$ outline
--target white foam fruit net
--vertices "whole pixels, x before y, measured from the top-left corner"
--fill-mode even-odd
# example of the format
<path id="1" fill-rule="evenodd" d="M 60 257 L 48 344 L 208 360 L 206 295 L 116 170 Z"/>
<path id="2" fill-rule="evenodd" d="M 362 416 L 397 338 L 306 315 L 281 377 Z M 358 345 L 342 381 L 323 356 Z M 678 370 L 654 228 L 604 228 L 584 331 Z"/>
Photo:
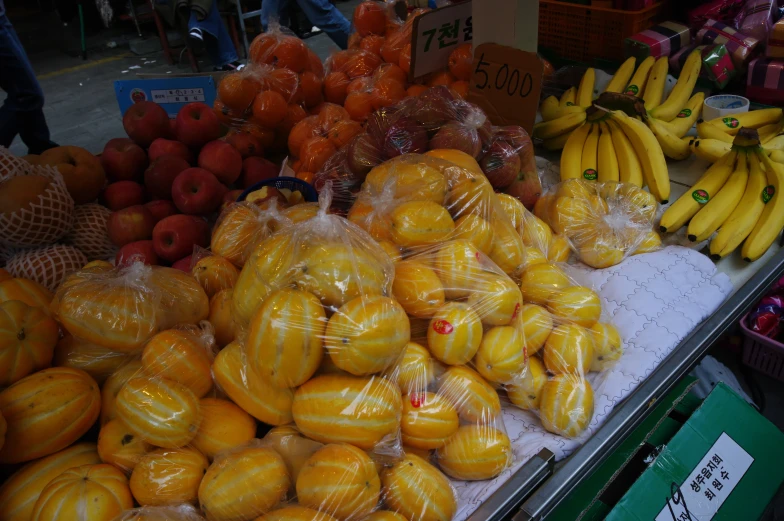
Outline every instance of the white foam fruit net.
<path id="1" fill-rule="evenodd" d="M 68 275 L 82 268 L 88 261 L 86 256 L 79 250 L 73 246 L 57 244 L 40 248 L 19 251 L 12 257 L 8 261 L 5 269 L 14 277 L 34 280 L 53 292 Z"/>
<path id="2" fill-rule="evenodd" d="M 66 188 L 62 175 L 54 167 L 33 165 L 22 159 L 14 156 L 5 147 L 0 147 L 0 184 L 20 176 L 42 176 L 50 179 L 49 186 L 27 207 L 11 213 L 0 207 L 0 244 L 20 248 L 35 247 L 53 243 L 64 236 L 70 229 L 73 223 L 74 203 Z"/>
<path id="3" fill-rule="evenodd" d="M 114 258 L 118 248 L 109 240 L 106 230 L 107 221 L 112 212 L 107 208 L 98 204 L 91 203 L 77 206 L 74 211 L 74 221 L 72 229 L 64 238 L 65 243 L 73 245 L 86 255 L 88 260 L 105 260 Z"/>

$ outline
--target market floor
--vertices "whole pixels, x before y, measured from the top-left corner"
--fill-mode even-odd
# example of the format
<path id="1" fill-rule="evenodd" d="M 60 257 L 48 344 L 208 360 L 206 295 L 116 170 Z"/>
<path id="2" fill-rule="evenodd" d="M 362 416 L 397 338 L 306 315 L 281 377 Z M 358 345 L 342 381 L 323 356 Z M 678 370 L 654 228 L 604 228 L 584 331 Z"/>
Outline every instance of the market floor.
<path id="1" fill-rule="evenodd" d="M 182 64 L 168 65 L 161 50 L 142 55 L 133 54 L 128 43 L 138 38 L 133 25 L 127 24 L 119 28 L 106 30 L 87 39 L 88 60 L 81 60 L 77 27 L 63 25 L 55 13 L 26 12 L 9 12 L 9 16 L 27 52 L 45 95 L 44 111 L 53 141 L 59 144 L 80 146 L 94 153 L 99 153 L 110 138 L 125 136 L 122 125 L 122 118 L 115 95 L 113 81 L 132 79 L 138 74 L 171 74 L 192 72 L 184 54 Z M 323 61 L 338 47 L 323 33 L 307 38 L 306 42 Z M 358 0 L 338 1 L 337 6 L 349 20 Z M 142 25 L 142 32 L 154 47 L 159 39 L 152 25 Z M 9 148 L 14 154 L 23 155 L 28 151 L 18 136 Z M 203 56 L 198 59 L 201 71 L 210 71 L 213 65 Z M 5 99 L 5 93 L 0 90 L 0 103 Z"/>

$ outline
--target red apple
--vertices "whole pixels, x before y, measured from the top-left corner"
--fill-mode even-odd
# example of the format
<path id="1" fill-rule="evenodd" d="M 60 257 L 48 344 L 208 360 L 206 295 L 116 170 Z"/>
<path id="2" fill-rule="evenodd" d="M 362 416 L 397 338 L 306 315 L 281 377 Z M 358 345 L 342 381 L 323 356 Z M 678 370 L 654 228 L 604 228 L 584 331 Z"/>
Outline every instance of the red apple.
<path id="1" fill-rule="evenodd" d="M 229 185 L 235 182 L 242 172 L 243 162 L 240 152 L 227 142 L 219 140 L 215 140 L 208 143 L 203 147 L 198 157 L 198 166 L 213 173 L 222 184 Z"/>
<path id="2" fill-rule="evenodd" d="M 171 267 L 190 274 L 191 272 L 192 255 L 188 255 L 188 256 L 173 263 Z"/>
<path id="3" fill-rule="evenodd" d="M 210 242 L 210 227 L 207 221 L 200 217 L 179 214 L 164 218 L 155 225 L 153 232 L 153 241 L 156 254 L 166 261 L 173 262 L 192 254 L 194 246 L 207 247 Z"/>
<path id="4" fill-rule="evenodd" d="M 222 202 L 219 211 L 222 212 L 227 207 L 232 204 L 236 202 L 238 197 L 243 193 L 243 190 L 236 189 L 238 190 L 232 190 L 228 191 L 224 194 Z"/>
<path id="5" fill-rule="evenodd" d="M 193 215 L 208 215 L 218 208 L 226 189 L 211 172 L 201 168 L 189 168 L 178 175 L 172 186 L 172 198 L 177 208 L 183 213 Z"/>
<path id="6" fill-rule="evenodd" d="M 148 168 L 145 172 L 144 177 L 145 187 L 149 195 L 150 199 L 172 199 L 172 186 L 174 181 L 179 174 L 191 166 L 182 158 L 170 155 L 164 155 L 157 158 Z"/>
<path id="7" fill-rule="evenodd" d="M 148 151 L 149 161 L 152 162 L 164 155 L 169 155 L 179 157 L 186 161 L 190 165 L 194 165 L 194 156 L 190 149 L 184 144 L 178 141 L 160 138 L 152 142 Z"/>
<path id="8" fill-rule="evenodd" d="M 516 180 L 506 188 L 505 192 L 521 201 L 527 209 L 532 210 L 536 202 L 541 195 L 542 189 L 541 182 L 536 171 L 526 170 L 520 170 Z"/>
<path id="9" fill-rule="evenodd" d="M 148 165 L 148 159 L 144 150 L 130 139 L 126 138 L 115 138 L 108 141 L 104 148 L 100 158 L 105 171 L 109 179 L 113 181 L 118 181 L 125 180 L 134 181 L 141 180 L 144 171 Z"/>
<path id="10" fill-rule="evenodd" d="M 166 137 L 170 135 L 171 128 L 168 115 L 164 109 L 159 105 L 153 102 L 147 101 L 142 101 L 134 104 L 127 110 L 123 117 L 123 127 L 130 138 L 137 144 L 142 147 L 147 148 L 156 138 Z"/>
<path id="11" fill-rule="evenodd" d="M 479 163 L 488 180 L 495 189 L 503 189 L 510 185 L 517 180 L 521 167 L 520 159 L 514 147 L 505 141 L 501 140 L 496 140 L 481 159 Z"/>
<path id="12" fill-rule="evenodd" d="M 225 136 L 225 140 L 240 152 L 241 156 L 244 158 L 255 156 L 261 156 L 263 153 L 263 143 L 258 137 L 248 132 L 231 132 Z"/>
<path id="13" fill-rule="evenodd" d="M 176 118 L 175 127 L 176 136 L 177 140 L 191 147 L 200 147 L 213 140 L 217 139 L 220 135 L 220 123 L 212 108 L 203 103 L 195 102 L 197 103 L 190 103 L 182 107 Z"/>
<path id="14" fill-rule="evenodd" d="M 168 200 L 154 200 L 145 204 L 145 206 L 153 216 L 156 223 L 164 218 L 178 213 L 177 209 L 173 202 Z"/>
<path id="15" fill-rule="evenodd" d="M 128 265 L 136 261 L 140 261 L 148 265 L 158 265 L 158 257 L 154 249 L 152 240 L 141 240 L 124 245 L 117 253 L 115 259 L 116 266 L 123 266 Z"/>
<path id="16" fill-rule="evenodd" d="M 279 167 L 272 162 L 264 158 L 258 157 L 248 157 L 243 161 L 242 174 L 239 180 L 239 184 L 245 189 L 263 180 L 279 177 Z"/>
<path id="17" fill-rule="evenodd" d="M 120 247 L 129 243 L 148 239 L 152 236 L 152 232 L 155 225 L 154 218 L 148 209 L 142 205 L 135 205 L 113 212 L 110 216 L 107 222 L 107 234 L 112 243 Z"/>
<path id="18" fill-rule="evenodd" d="M 113 211 L 117 211 L 132 206 L 144 204 L 144 189 L 140 184 L 133 181 L 119 181 L 109 185 L 104 189 L 103 198 L 106 207 Z"/>

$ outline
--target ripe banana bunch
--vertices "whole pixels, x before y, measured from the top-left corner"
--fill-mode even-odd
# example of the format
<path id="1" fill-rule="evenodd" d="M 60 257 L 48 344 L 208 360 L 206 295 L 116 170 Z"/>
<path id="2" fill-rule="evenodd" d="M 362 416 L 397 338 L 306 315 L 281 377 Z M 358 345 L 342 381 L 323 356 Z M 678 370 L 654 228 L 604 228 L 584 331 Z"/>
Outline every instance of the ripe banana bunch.
<path id="1" fill-rule="evenodd" d="M 535 125 L 533 131 L 533 137 L 543 140 L 543 146 L 549 150 L 558 150 L 562 149 L 571 132 L 585 121 L 585 110 L 591 104 L 595 74 L 594 69 L 589 69 L 582 78 L 579 88 L 572 87 L 561 96 L 560 100 L 553 95 L 544 100 L 540 108 L 543 121 Z"/>
<path id="2" fill-rule="evenodd" d="M 594 180 L 601 182 L 613 181 L 633 184 L 639 187 L 647 184 L 651 193 L 659 202 L 666 203 L 669 197 L 670 185 L 667 167 L 663 152 L 653 132 L 640 120 L 629 116 L 621 111 L 608 111 L 606 115 L 601 115 L 593 121 L 587 121 L 572 131 L 564 146 L 560 162 L 561 180 L 576 179 Z"/>
<path id="3" fill-rule="evenodd" d="M 756 129 L 763 148 L 770 156 L 773 151 L 784 151 L 784 119 L 781 108 L 768 108 L 730 116 L 717 118 L 697 124 L 698 138 L 685 139 L 694 153 L 699 157 L 713 163 L 731 150 L 734 138 L 740 128 Z M 780 157 L 784 160 L 784 155 L 776 154 L 774 161 Z"/>
<path id="4" fill-rule="evenodd" d="M 666 210 L 661 219 L 660 228 L 661 232 L 675 232 L 688 222 L 687 234 L 691 241 L 698 242 L 708 239 L 715 233 L 709 247 L 711 257 L 715 260 L 725 257 L 743 244 L 741 251 L 742 257 L 749 262 L 757 259 L 764 254 L 784 227 L 784 197 L 780 192 L 784 187 L 784 166 L 771 160 L 757 140 L 749 146 L 741 146 L 743 139 L 738 139 L 728 152 L 712 165 L 695 184 Z"/>

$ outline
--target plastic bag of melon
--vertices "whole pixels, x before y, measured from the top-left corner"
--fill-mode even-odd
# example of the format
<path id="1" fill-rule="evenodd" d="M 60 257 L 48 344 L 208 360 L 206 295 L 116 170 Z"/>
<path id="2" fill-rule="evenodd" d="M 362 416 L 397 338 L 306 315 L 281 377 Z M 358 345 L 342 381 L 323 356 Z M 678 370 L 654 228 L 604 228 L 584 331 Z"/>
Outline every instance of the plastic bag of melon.
<path id="1" fill-rule="evenodd" d="M 183 504 L 179 505 L 150 507 L 140 507 L 126 510 L 112 521 L 204 521 L 204 519 L 195 507 L 189 504 Z"/>

